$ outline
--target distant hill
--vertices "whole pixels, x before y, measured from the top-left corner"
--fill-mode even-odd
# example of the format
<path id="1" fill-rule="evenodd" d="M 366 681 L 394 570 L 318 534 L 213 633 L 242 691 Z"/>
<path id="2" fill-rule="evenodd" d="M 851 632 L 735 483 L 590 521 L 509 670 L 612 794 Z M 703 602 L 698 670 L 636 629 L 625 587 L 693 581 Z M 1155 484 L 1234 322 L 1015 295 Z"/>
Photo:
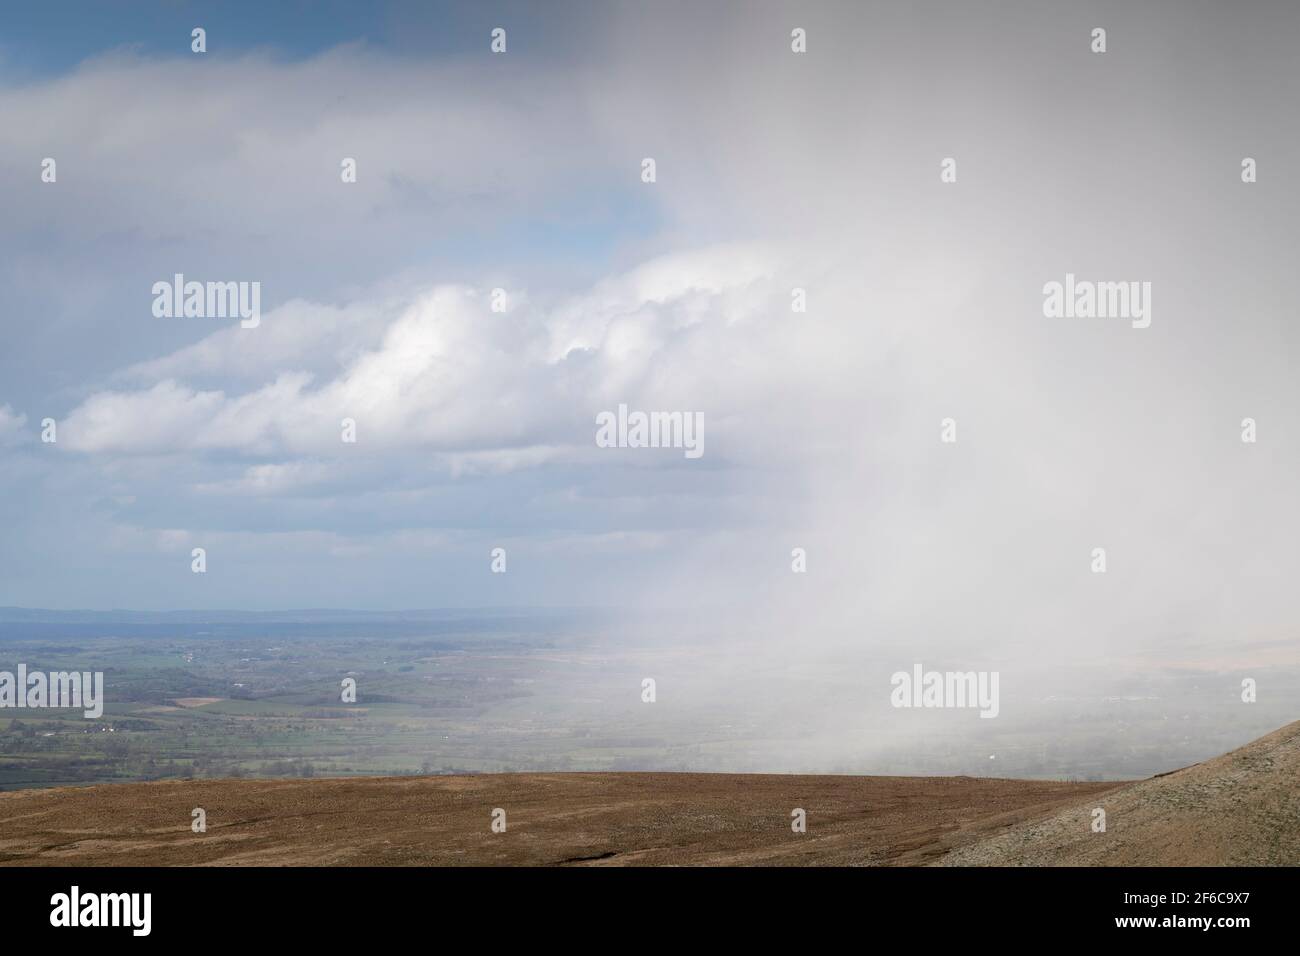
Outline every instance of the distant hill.
<path id="1" fill-rule="evenodd" d="M 52 610 L 0 606 L 0 641 L 25 639 L 70 640 L 110 637 L 124 638 L 197 637 L 248 639 L 255 636 L 330 638 L 367 635 L 418 636 L 465 632 L 510 633 L 526 622 L 531 626 L 561 630 L 612 621 L 614 612 L 600 609 L 509 607 L 384 611 L 311 609 L 272 611 L 206 610 L 184 611 L 90 610 Z"/>
<path id="2" fill-rule="evenodd" d="M 297 609 L 266 611 L 226 610 L 194 610 L 148 611 L 123 609 L 101 610 L 64 610 L 0 606 L 0 623 L 108 623 L 185 624 L 304 623 L 357 622 L 374 623 L 412 621 L 422 622 L 473 619 L 487 617 L 557 616 L 596 611 L 580 608 L 560 608 L 506 607 L 415 609 L 394 611 L 380 611 L 341 609 Z"/>

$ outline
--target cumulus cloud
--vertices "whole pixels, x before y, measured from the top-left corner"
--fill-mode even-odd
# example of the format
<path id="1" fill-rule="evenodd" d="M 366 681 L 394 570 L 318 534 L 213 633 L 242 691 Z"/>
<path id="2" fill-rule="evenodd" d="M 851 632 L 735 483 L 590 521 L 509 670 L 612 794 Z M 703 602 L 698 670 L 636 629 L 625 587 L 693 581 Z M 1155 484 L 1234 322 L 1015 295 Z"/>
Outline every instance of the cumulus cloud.
<path id="1" fill-rule="evenodd" d="M 762 352 L 788 322 L 789 288 L 780 282 L 778 253 L 756 245 L 729 245 L 657 259 L 546 309 L 529 304 L 494 313 L 485 293 L 463 286 L 439 286 L 417 295 L 405 308 L 363 303 L 339 309 L 296 303 L 267 315 L 260 329 L 227 328 L 165 357 L 134 365 L 119 377 L 137 380 L 165 376 L 144 388 L 97 391 L 70 412 L 63 427 L 63 447 L 71 451 L 109 455 L 221 450 L 255 455 L 352 453 L 339 439 L 343 419 L 355 420 L 359 445 L 384 449 L 428 448 L 445 456 L 457 472 L 475 468 L 510 468 L 556 460 L 569 444 L 580 457 L 592 446 L 595 414 L 623 402 L 647 408 L 729 414 L 763 388 L 772 363 Z M 185 372 L 194 379 L 254 383 L 244 391 L 205 389 L 176 378 Z M 718 354 L 731 355 L 730 367 L 719 368 Z"/>
<path id="2" fill-rule="evenodd" d="M 293 299 L 264 316 L 265 325 L 251 338 L 237 323 L 206 335 L 198 341 L 166 355 L 133 364 L 113 376 L 121 382 L 148 383 L 168 379 L 240 381 L 271 377 L 287 367 L 309 371 L 327 371 L 345 363 L 367 347 L 373 347 L 400 307 L 400 303 L 363 300 L 338 306 Z"/>

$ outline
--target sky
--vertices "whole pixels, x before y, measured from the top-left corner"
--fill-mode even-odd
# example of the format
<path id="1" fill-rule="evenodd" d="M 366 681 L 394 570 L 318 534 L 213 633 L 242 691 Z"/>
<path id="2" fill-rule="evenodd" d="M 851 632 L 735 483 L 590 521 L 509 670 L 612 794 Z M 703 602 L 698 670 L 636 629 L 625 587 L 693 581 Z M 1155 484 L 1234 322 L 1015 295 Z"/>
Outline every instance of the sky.
<path id="1" fill-rule="evenodd" d="M 217 609 L 580 606 L 697 609 L 700 628 L 747 630 L 778 646 L 882 636 L 944 653 L 1027 654 L 1043 660 L 1209 642 L 1295 641 L 1298 508 L 1295 253 L 1299 15 L 1290 4 L 1064 3 L 724 4 L 60 4 L 10 12 L 0 38 L 0 605 L 57 608 Z M 701 414 L 706 452 L 597 446 L 595 416 L 619 407 Z M 262 321 L 154 315 L 152 285 L 180 273 L 196 281 L 260 282 Z M 1045 317 L 1044 284 L 1080 280 L 1151 283 L 1149 327 L 1120 318 Z M 206 29 L 207 53 L 191 52 L 193 27 Z M 1257 160 L 1258 181 L 1242 182 L 1242 158 Z M 506 53 L 489 49 L 494 27 L 506 29 Z M 1093 28 L 1106 28 L 1107 51 L 1091 50 Z M 343 159 L 356 159 L 357 182 L 341 181 Z M 342 419 L 356 421 L 356 443 L 340 440 Z M 492 572 L 492 549 L 505 549 L 507 572 Z M 57 181 L 41 181 L 44 158 L 57 160 Z M 806 30 L 807 52 L 792 51 L 792 29 Z M 1257 421 L 1257 441 L 1241 441 L 1244 418 Z M 44 419 L 56 420 L 57 442 L 41 441 Z"/>

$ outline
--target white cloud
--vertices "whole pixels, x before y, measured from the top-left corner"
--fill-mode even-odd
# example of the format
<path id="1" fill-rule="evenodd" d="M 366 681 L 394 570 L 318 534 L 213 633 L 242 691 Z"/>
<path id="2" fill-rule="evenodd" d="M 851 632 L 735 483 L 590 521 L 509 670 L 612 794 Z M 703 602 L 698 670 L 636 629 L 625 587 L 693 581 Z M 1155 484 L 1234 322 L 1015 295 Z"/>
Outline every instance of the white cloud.
<path id="1" fill-rule="evenodd" d="M 358 47 L 341 47 L 306 60 L 286 63 L 258 53 L 234 58 L 148 58 L 123 51 L 88 61 L 67 77 L 0 90 L 0 173 L 28 179 L 32 154 L 59 160 L 59 195 L 72 201 L 49 203 L 47 197 L 18 190 L 5 210 L 11 227 L 36 226 L 86 239 L 104 233 L 157 242 L 197 230 L 232 239 L 274 233 L 280 223 L 294 223 L 299 241 L 313 243 L 354 231 L 360 211 L 372 236 L 436 211 L 439 229 L 477 223 L 510 209 L 528 209 L 566 183 L 579 183 L 605 163 L 606 142 L 558 77 L 535 71 L 526 84 L 499 63 L 392 61 Z M 344 156 L 358 161 L 358 182 L 344 186 L 339 177 Z M 537 132 L 562 126 L 567 132 L 539 150 Z"/>
<path id="2" fill-rule="evenodd" d="M 127 392 L 96 392 L 68 415 L 62 429 L 61 446 L 74 450 L 94 453 L 107 451 L 124 452 L 175 450 L 193 447 L 194 435 L 209 427 L 213 417 L 219 414 L 226 400 L 221 391 L 197 392 L 168 378 L 145 391 Z"/>
<path id="3" fill-rule="evenodd" d="M 428 290 L 400 311 L 382 303 L 323 309 L 299 302 L 267 315 L 260 330 L 224 329 L 171 355 L 131 367 L 122 377 L 137 380 L 168 376 L 142 389 L 96 391 L 69 414 L 63 427 L 63 445 L 70 450 L 100 455 L 155 454 L 189 450 L 223 450 L 253 455 L 355 454 L 340 438 L 343 418 L 357 421 L 358 447 L 388 449 L 427 447 L 446 456 L 452 470 L 515 469 L 585 452 L 597 412 L 627 401 L 657 408 L 730 415 L 736 403 L 759 391 L 774 357 L 757 353 L 788 324 L 788 286 L 778 283 L 775 251 L 752 245 L 728 245 L 665 257 L 598 284 L 589 292 L 547 310 L 525 303 L 504 314 L 491 312 L 487 295 L 467 287 L 444 285 Z M 175 377 L 182 374 L 229 383 L 254 379 L 248 390 L 205 389 Z M 287 480 L 285 472 L 270 470 L 245 477 L 259 488 Z M 342 347 L 359 328 L 375 341 L 370 348 Z M 754 357 L 755 362 L 718 365 L 718 354 Z M 300 364 L 329 371 L 320 381 Z"/>
<path id="4" fill-rule="evenodd" d="M 254 331 L 232 323 L 194 343 L 162 357 L 139 362 L 121 371 L 116 378 L 129 382 L 154 382 L 170 378 L 180 379 L 201 377 L 238 380 L 272 376 L 285 368 L 333 370 L 351 360 L 360 351 L 375 344 L 401 304 L 390 302 L 357 302 L 341 307 L 293 299 L 263 316 L 261 326 Z M 181 319 L 165 319 L 159 321 L 197 321 Z"/>
<path id="5" fill-rule="evenodd" d="M 320 484 L 328 479 L 334 473 L 327 463 L 311 461 L 295 461 L 287 463 L 260 464 L 248 467 L 239 478 L 225 481 L 200 483 L 195 490 L 203 494 L 276 495 L 300 491 Z"/>
<path id="6" fill-rule="evenodd" d="M 23 431 L 26 425 L 27 419 L 25 415 L 16 413 L 8 404 L 0 406 L 0 446 L 19 444 L 23 439 Z"/>

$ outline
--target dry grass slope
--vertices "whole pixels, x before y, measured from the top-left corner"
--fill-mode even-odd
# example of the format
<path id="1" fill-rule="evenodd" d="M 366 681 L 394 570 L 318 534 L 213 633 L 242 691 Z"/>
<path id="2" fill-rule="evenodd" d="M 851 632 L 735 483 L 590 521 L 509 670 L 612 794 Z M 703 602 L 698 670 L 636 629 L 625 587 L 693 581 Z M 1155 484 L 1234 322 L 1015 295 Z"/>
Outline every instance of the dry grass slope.
<path id="1" fill-rule="evenodd" d="M 1218 866 L 1255 865 L 1300 865 L 1300 722 L 1293 723 L 1230 753 L 1178 771 L 1130 784 L 1037 821 L 1026 821 L 994 837 L 961 847 L 940 861 L 944 865 L 1094 865 L 1117 866 L 1151 865 Z M 1091 832 L 1092 808 L 1101 806 L 1106 812 L 1106 833 Z"/>
<path id="2" fill-rule="evenodd" d="M 879 865 L 924 863 L 959 845 L 1113 788 L 1116 784 L 1084 784 L 986 779 L 765 775 L 601 773 L 291 780 L 225 780 L 129 784 L 0 794 L 0 865 L 770 865 Z M 808 832 L 799 836 L 791 831 L 791 811 L 798 806 L 807 812 Z M 490 832 L 491 811 L 497 806 L 507 810 L 507 833 Z M 191 810 L 199 806 L 207 811 L 207 833 L 190 832 Z"/>

